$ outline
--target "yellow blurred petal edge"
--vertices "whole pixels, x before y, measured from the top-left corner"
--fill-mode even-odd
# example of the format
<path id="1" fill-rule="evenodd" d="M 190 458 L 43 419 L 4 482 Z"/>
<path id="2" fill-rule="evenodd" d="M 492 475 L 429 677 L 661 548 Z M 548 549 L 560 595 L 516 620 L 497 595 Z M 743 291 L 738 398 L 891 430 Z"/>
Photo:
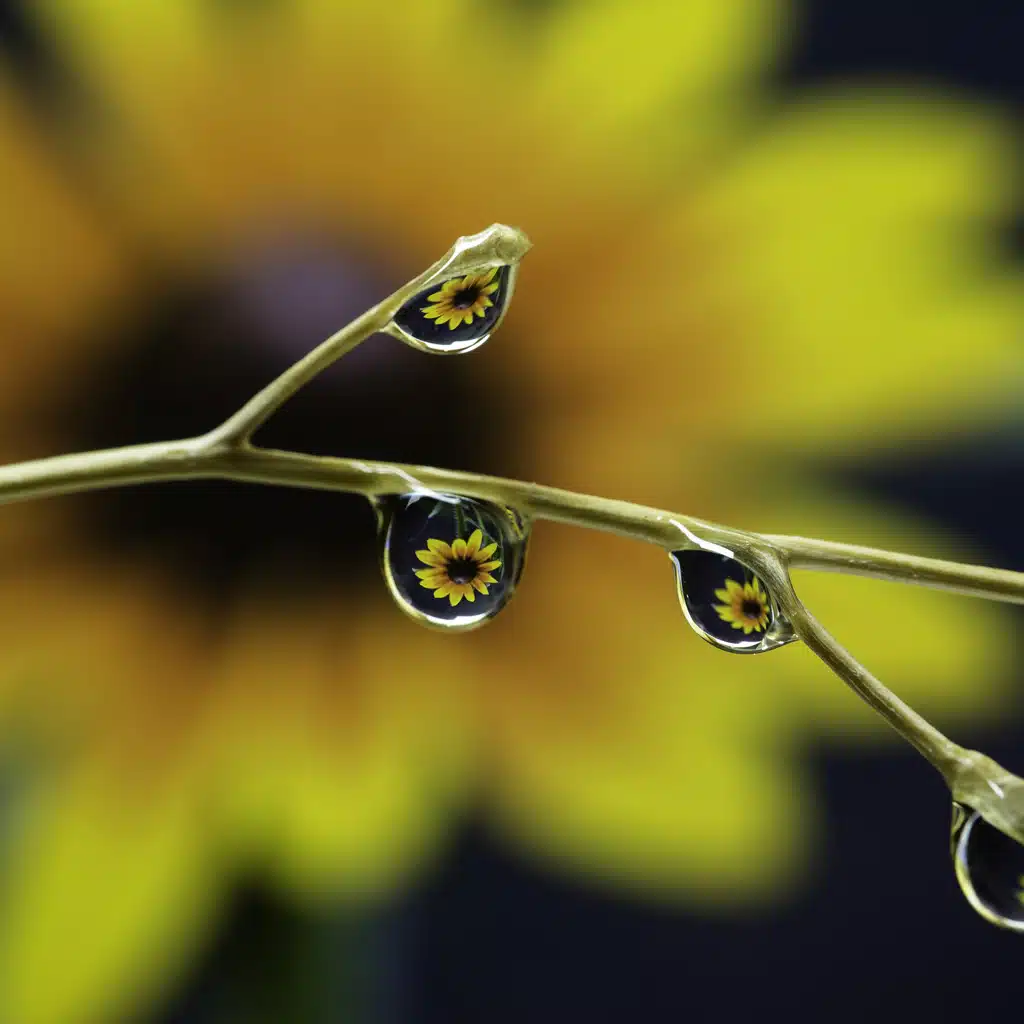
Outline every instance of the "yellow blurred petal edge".
<path id="1" fill-rule="evenodd" d="M 202 844 L 205 831 L 187 792 L 176 792 L 150 802 L 115 806 L 105 791 L 88 780 L 72 778 L 31 806 L 28 827 L 5 874 L 4 913 L 0 921 L 0 1018 L 21 1024 L 90 1024 L 111 1019 L 148 1001 L 183 968 L 187 956 L 211 925 L 217 900 Z"/>
<path id="2" fill-rule="evenodd" d="M 1001 263 L 997 232 L 1011 222 L 1016 156 L 1010 127 L 993 112 L 944 96 L 861 90 L 808 96 L 779 114 L 686 211 L 686 217 L 706 218 L 714 236 L 730 240 L 722 260 L 733 303 L 745 316 L 736 329 L 754 331 L 760 357 L 735 366 L 749 415 L 760 424 L 763 442 L 809 449 L 835 448 L 892 432 L 921 437 L 986 422 L 1012 408 L 1021 377 L 1019 333 L 1024 317 L 1024 279 L 1008 260 Z"/>

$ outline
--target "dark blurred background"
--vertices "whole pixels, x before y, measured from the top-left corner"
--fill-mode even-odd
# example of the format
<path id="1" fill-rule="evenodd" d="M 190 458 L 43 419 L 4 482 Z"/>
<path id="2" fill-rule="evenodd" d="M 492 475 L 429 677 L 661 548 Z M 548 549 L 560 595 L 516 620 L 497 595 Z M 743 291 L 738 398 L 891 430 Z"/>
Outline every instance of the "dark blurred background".
<path id="1" fill-rule="evenodd" d="M 957 890 L 947 856 L 948 798 L 934 773 L 909 748 L 879 743 L 852 749 L 809 735 L 798 751 L 819 810 L 821 838 L 806 879 L 781 904 L 716 911 L 619 893 L 522 854 L 470 807 L 461 812 L 439 858 L 385 898 L 368 904 L 331 899 L 302 909 L 269 884 L 260 870 L 239 874 L 216 928 L 159 996 L 125 1013 L 149 1024 L 213 1024 L 220 1021 L 405 1024 L 516 1024 L 520 1022 L 741 1021 L 769 1016 L 809 1022 L 990 1020 L 1020 1012 L 1016 983 L 1024 942 L 977 919 Z M 1008 1 L 800 0 L 792 16 L 793 44 L 762 89 L 772 103 L 821 85 L 852 84 L 948 91 L 1013 120 L 1024 101 L 1024 10 Z M 263 313 L 251 302 L 240 327 L 231 310 L 210 319 L 211 297 L 198 288 L 171 298 L 136 329 L 157 339 L 102 365 L 103 386 L 78 391 L 57 434 L 83 448 L 199 430 L 268 377 L 267 361 L 213 382 L 198 347 L 179 342 L 194 329 L 240 333 Z M 1010 419 L 996 427 L 837 463 L 821 458 L 818 479 L 903 509 L 968 540 L 973 559 L 1024 571 L 1020 507 L 1024 469 L 1024 423 Z M 194 558 L 209 578 L 184 580 L 189 602 L 222 601 L 269 522 L 249 518 L 235 490 L 205 489 L 204 514 L 238 526 L 231 543 L 206 535 L 186 510 L 149 491 L 119 496 L 120 506 L 76 505 L 96 544 L 130 550 L 155 532 L 172 536 L 175 558 Z M 75 174 L 76 127 L 104 117 L 77 85 L 35 4 L 6 0 L 0 7 L 0 61 L 46 122 L 62 132 L 65 172 Z M 332 415 L 330 384 L 311 391 L 312 412 L 268 428 L 267 440 L 280 445 L 382 456 L 397 454 L 387 417 L 321 429 Z M 994 722 L 960 724 L 956 737 L 1016 769 L 1024 768 L 1023 673 L 1016 671 L 1016 694 Z M 494 472 L 518 472 L 496 440 L 485 453 L 444 426 L 424 435 L 403 458 Z M 339 268 L 313 252 L 306 275 L 294 260 L 295 308 L 306 307 L 305 338 L 331 329 L 315 313 Z M 324 561 L 351 558 L 343 536 L 370 523 L 354 512 L 314 556 L 285 552 L 288 570 L 329 587 Z M 443 401 L 460 401 L 460 378 L 431 369 L 432 377 L 398 376 L 388 396 L 405 406 L 426 386 Z M 201 394 L 159 387 L 135 401 L 126 397 L 141 380 L 169 380 L 166 367 L 192 359 Z M 295 516 L 320 531 L 332 514 L 285 493 L 263 515 Z M 1001 226 L 1006 261 L 1024 257 L 1022 219 Z M 546 17 L 559 0 L 519 0 L 523 22 Z M 249 4 L 219 0 L 226 17 L 246 18 Z M 678 792 L 679 814 L 687 816 L 687 793 Z M 387 291 L 373 281 L 356 296 Z M 326 301 L 332 317 L 345 305 Z M 452 232 L 464 229 L 455 209 Z"/>

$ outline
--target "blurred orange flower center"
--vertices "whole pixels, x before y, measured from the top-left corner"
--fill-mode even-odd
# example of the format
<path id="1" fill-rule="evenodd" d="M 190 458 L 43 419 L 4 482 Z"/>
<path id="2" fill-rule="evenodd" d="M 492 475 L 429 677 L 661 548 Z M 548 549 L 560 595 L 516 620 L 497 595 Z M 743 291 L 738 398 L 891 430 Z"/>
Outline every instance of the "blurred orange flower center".
<path id="1" fill-rule="evenodd" d="M 77 366 L 81 398 L 51 412 L 67 450 L 111 447 L 128 441 L 190 435 L 204 430 L 296 355 L 369 306 L 409 270 L 378 267 L 358 245 L 303 232 L 299 225 L 285 238 L 256 239 L 247 251 L 196 271 L 191 282 L 158 282 L 147 302 L 111 311 L 107 333 L 113 341 L 100 356 Z M 267 588 L 286 586 L 307 599 L 336 587 L 336 566 L 375 579 L 378 569 L 362 501 L 295 491 L 187 484 L 167 491 L 128 488 L 76 498 L 75 539 L 104 563 L 111 558 L 145 564 L 188 593 L 191 607 L 202 605 L 218 617 L 232 596 L 253 586 L 253 566 Z M 500 407 L 476 421 L 472 439 L 459 426 L 459 413 L 479 390 L 477 363 L 428 359 L 385 335 L 354 352 L 337 371 L 319 380 L 261 431 L 261 443 L 300 450 L 348 452 L 415 463 L 458 464 L 480 472 L 512 468 L 502 459 L 516 447 Z M 481 302 L 485 285 L 462 276 L 450 297 L 456 302 Z M 434 395 L 438 407 L 425 415 L 421 395 Z M 464 584 L 476 574 L 466 567 Z M 389 416 L 375 414 L 386 404 Z"/>

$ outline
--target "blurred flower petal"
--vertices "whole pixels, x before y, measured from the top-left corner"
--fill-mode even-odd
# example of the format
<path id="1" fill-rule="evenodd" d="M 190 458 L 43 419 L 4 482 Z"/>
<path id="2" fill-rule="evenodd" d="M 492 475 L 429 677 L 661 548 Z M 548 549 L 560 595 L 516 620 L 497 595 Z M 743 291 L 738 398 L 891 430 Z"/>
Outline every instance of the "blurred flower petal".
<path id="1" fill-rule="evenodd" d="M 296 610 L 265 599 L 240 610 L 228 639 L 216 699 L 215 722 L 209 733 L 211 762 L 218 766 L 221 829 L 241 860 L 267 857 L 280 880 L 309 897 L 341 892 L 364 899 L 393 888 L 429 855 L 455 802 L 461 799 L 467 777 L 468 735 L 466 716 L 446 680 L 450 672 L 472 672 L 471 663 L 439 643 L 441 638 L 394 630 L 386 620 L 369 619 L 356 627 L 349 608 L 332 602 Z"/>
<path id="2" fill-rule="evenodd" d="M 645 147 L 645 163 L 660 168 L 667 155 L 677 159 L 705 151 L 733 128 L 752 103 L 751 85 L 769 59 L 778 56 L 786 23 L 776 0 L 723 0 L 717 3 L 679 3 L 672 0 L 578 0 L 555 6 L 543 25 L 540 42 L 541 54 L 526 101 L 535 105 L 539 115 L 561 122 L 563 143 L 579 158 L 596 147 L 615 164 L 636 165 L 633 145 Z"/>
<path id="3" fill-rule="evenodd" d="M 104 777 L 111 767 L 91 765 L 62 776 L 45 795 L 35 801 L 26 830 L 4 872 L 2 948 L 4 979 L 0 1008 L 3 1019 L 28 1024 L 60 1024 L 120 1019 L 120 1013 L 159 992 L 186 956 L 202 941 L 211 923 L 216 882 L 207 853 L 207 830 L 190 786 L 163 779 L 153 791 L 138 775 L 127 788 L 124 780 Z"/>
<path id="4" fill-rule="evenodd" d="M 813 97 L 778 116 L 682 217 L 688 231 L 694 210 L 715 223 L 715 236 L 728 243 L 735 301 L 758 312 L 744 327 L 753 334 L 731 363 L 738 387 L 744 387 L 746 409 L 765 445 L 827 449 L 898 431 L 924 437 L 953 423 L 957 428 L 1007 412 L 1020 384 L 1020 326 L 1024 319 L 1024 297 L 1019 272 L 997 268 L 992 259 L 995 227 L 1013 215 L 1014 159 L 1006 126 L 985 112 L 942 101 L 866 92 Z M 718 435 L 745 434 L 749 425 L 737 418 L 712 425 Z"/>

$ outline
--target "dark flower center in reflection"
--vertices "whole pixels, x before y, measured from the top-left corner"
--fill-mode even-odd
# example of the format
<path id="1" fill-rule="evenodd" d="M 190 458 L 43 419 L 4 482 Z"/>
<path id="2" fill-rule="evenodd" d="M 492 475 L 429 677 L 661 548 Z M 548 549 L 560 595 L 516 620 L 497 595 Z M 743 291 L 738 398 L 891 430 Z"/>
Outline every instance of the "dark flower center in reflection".
<path id="1" fill-rule="evenodd" d="M 192 281 L 150 282 L 151 294 L 130 311 L 120 310 L 98 329 L 114 342 L 103 346 L 108 356 L 90 366 L 70 368 L 81 381 L 72 406 L 56 412 L 69 451 L 197 435 L 213 427 L 287 366 L 421 268 L 406 267 L 388 271 L 332 248 L 293 243 L 270 246 L 232 267 Z M 102 557 L 130 558 L 156 564 L 190 593 L 219 605 L 253 582 L 305 592 L 326 586 L 367 599 L 386 595 L 383 586 L 367 585 L 367 573 L 377 574 L 373 518 L 366 502 L 357 496 L 210 481 L 198 481 L 113 490 L 75 498 L 86 538 Z M 482 404 L 480 381 L 497 373 L 486 349 L 471 356 L 438 357 L 416 352 L 389 336 L 377 335 L 322 375 L 280 411 L 258 434 L 256 442 L 269 447 L 506 474 L 522 472 L 511 456 L 504 408 L 491 392 Z M 469 581 L 477 570 L 468 563 L 452 567 Z"/>
<path id="2" fill-rule="evenodd" d="M 476 287 L 462 289 L 455 293 L 453 297 L 452 304 L 455 308 L 464 309 L 472 307 L 478 300 L 480 296 L 480 290 Z"/>
<path id="3" fill-rule="evenodd" d="M 741 607 L 742 615 L 750 619 L 756 620 L 760 618 L 764 610 L 763 606 L 760 602 L 753 600 L 743 600 Z"/>
<path id="4" fill-rule="evenodd" d="M 454 559 L 447 564 L 447 575 L 454 583 L 461 584 L 471 583 L 476 578 L 479 571 L 479 566 L 477 562 L 466 559 Z"/>

